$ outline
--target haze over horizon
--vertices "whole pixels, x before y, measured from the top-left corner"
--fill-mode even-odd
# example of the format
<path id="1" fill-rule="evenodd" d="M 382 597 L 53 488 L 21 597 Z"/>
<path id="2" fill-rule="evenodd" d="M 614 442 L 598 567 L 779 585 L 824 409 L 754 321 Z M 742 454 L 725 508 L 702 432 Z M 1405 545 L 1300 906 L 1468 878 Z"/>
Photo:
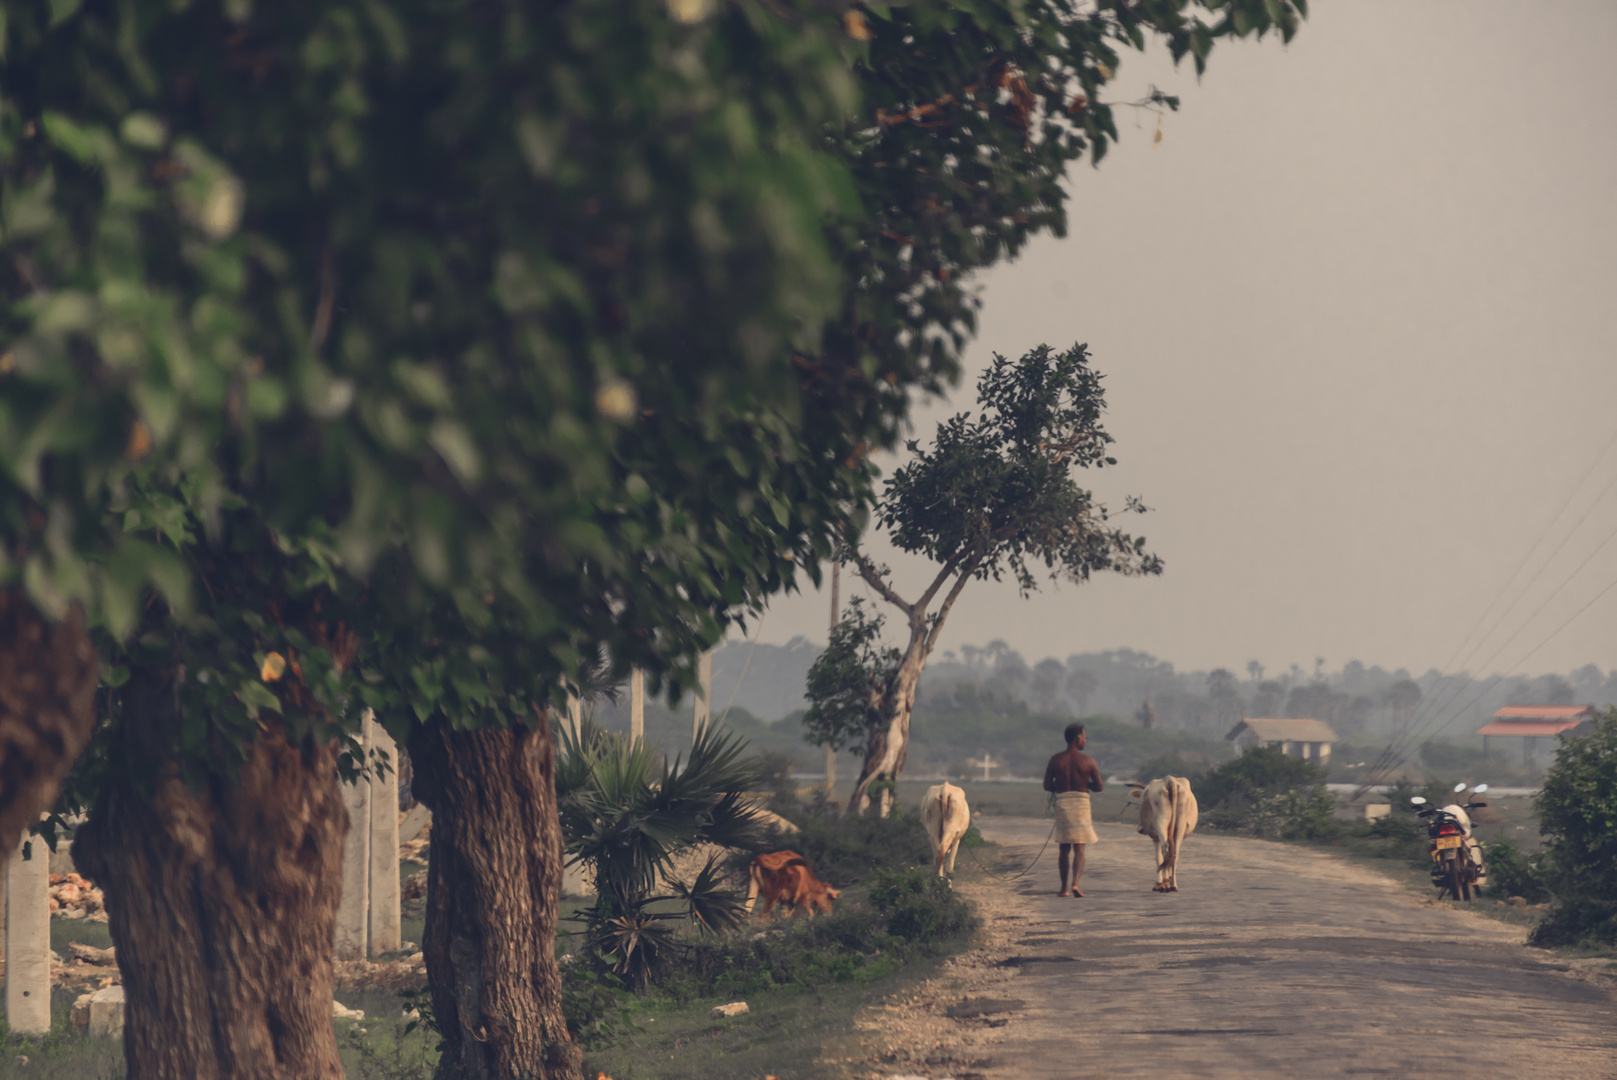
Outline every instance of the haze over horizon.
<path id="1" fill-rule="evenodd" d="M 1086 342 L 1107 384 L 1116 466 L 1085 479 L 1112 505 L 1140 493 L 1154 512 L 1128 521 L 1167 562 L 1162 578 L 1062 584 L 1021 600 L 1012 584 L 971 583 L 947 624 L 939 651 L 1001 638 L 1031 659 L 1129 646 L 1191 669 L 1347 662 L 1506 675 L 1617 666 L 1617 363 L 1617 141 L 1617 7 L 1590 1 L 1524 5 L 1433 0 L 1318 2 L 1294 43 L 1219 43 L 1199 85 L 1190 66 L 1174 71 L 1161 44 L 1123 61 L 1121 100 L 1156 85 L 1183 98 L 1180 112 L 1162 117 L 1119 110 L 1123 141 L 1097 169 L 1072 169 L 1069 238 L 1033 243 L 1018 261 L 984 276 L 981 330 L 952 399 L 916 408 L 916 437 L 927 440 L 938 418 L 972 406 L 974 380 L 992 354 Z M 776 598 L 758 631 L 763 642 L 827 638 L 828 597 L 811 592 Z M 894 553 L 877 533 L 867 547 L 913 599 L 928 564 Z M 845 572 L 843 595 L 870 593 Z"/>

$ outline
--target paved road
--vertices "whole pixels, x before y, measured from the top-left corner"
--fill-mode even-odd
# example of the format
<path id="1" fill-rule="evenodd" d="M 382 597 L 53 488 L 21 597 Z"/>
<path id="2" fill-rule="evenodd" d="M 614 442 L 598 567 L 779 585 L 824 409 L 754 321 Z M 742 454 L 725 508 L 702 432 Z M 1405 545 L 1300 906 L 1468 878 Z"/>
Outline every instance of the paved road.
<path id="1" fill-rule="evenodd" d="M 1611 982 L 1545 952 L 1522 947 L 1520 929 L 1475 915 L 1427 904 L 1401 884 L 1324 853 L 1242 839 L 1195 835 L 1186 842 L 1178 894 L 1155 894 L 1152 846 L 1129 825 L 1102 825 L 1101 842 L 1090 848 L 1083 900 L 1055 898 L 1054 844 L 1031 875 L 999 892 L 988 913 L 1017 922 L 1010 959 L 1020 974 L 994 991 L 1023 1005 L 1002 1014 L 990 1048 L 965 1072 L 987 1078 L 1287 1078 L 1372 1077 L 1537 1080 L 1617 1080 L 1617 998 Z M 978 821 L 983 835 L 1005 845 L 1011 866 L 1026 866 L 1048 833 L 1048 820 L 988 818 Z"/>

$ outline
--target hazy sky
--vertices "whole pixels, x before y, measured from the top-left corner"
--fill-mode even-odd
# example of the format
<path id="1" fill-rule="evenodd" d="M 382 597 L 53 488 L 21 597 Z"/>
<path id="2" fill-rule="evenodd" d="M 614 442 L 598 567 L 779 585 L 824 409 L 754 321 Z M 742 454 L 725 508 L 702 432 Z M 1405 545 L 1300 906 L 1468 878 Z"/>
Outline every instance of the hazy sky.
<path id="1" fill-rule="evenodd" d="M 1074 168 L 1069 238 L 1045 241 L 983 279 L 983 327 L 951 406 L 931 402 L 916 413 L 920 433 L 972 401 L 971 384 L 991 353 L 1086 341 L 1106 380 L 1119 466 L 1090 477 L 1110 501 L 1138 492 L 1155 512 L 1131 520 L 1168 564 L 1161 580 L 1116 579 L 1056 587 L 1023 601 L 1011 585 L 968 585 L 939 649 L 1002 638 L 1031 658 L 1118 647 L 1145 649 L 1184 667 L 1339 664 L 1349 659 L 1422 671 L 1432 666 L 1502 673 L 1617 664 L 1617 587 L 1550 639 L 1551 633 L 1617 578 L 1617 147 L 1617 4 L 1441 0 L 1317 0 L 1295 42 L 1219 44 L 1200 86 L 1191 69 L 1175 73 L 1161 47 L 1125 59 L 1118 101 L 1153 83 L 1183 98 L 1153 145 L 1154 116 L 1119 114 L 1123 140 L 1099 169 Z M 778 598 L 760 628 L 763 641 L 825 637 L 828 599 L 812 594 Z M 877 537 L 870 551 L 892 563 L 912 598 L 927 564 L 894 555 Z M 1498 604 L 1488 607 L 1540 540 L 1539 548 Z M 1484 644 L 1461 650 L 1480 618 Z"/>

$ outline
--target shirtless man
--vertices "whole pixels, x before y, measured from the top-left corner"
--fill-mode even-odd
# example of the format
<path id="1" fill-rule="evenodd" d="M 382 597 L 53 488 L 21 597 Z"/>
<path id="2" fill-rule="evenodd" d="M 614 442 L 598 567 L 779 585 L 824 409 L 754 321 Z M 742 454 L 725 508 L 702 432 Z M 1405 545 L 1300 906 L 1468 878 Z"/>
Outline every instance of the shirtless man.
<path id="1" fill-rule="evenodd" d="M 1083 724 L 1073 722 L 1065 730 L 1068 749 L 1050 758 L 1044 780 L 1044 790 L 1056 793 L 1056 838 L 1059 843 L 1060 896 L 1084 897 L 1078 884 L 1084 867 L 1084 845 L 1098 841 L 1098 835 L 1093 827 L 1088 793 L 1103 791 L 1103 784 L 1096 761 L 1082 751 L 1087 741 Z M 1071 870 L 1070 886 L 1068 876 L 1070 864 Z"/>

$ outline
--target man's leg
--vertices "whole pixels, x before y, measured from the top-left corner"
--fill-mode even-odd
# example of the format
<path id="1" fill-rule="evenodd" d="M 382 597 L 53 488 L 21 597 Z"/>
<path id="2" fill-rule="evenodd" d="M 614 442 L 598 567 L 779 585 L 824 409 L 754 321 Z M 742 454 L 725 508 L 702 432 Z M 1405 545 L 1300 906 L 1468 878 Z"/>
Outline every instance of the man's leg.
<path id="1" fill-rule="evenodd" d="M 1080 890 L 1079 883 L 1084 867 L 1085 857 L 1085 844 L 1074 844 L 1073 869 L 1071 895 L 1081 898 L 1085 896 Z"/>
<path id="2" fill-rule="evenodd" d="M 1057 896 L 1070 896 L 1070 888 L 1068 884 L 1069 876 L 1070 844 L 1062 843 L 1059 847 L 1059 853 L 1058 862 L 1061 887 Z"/>

